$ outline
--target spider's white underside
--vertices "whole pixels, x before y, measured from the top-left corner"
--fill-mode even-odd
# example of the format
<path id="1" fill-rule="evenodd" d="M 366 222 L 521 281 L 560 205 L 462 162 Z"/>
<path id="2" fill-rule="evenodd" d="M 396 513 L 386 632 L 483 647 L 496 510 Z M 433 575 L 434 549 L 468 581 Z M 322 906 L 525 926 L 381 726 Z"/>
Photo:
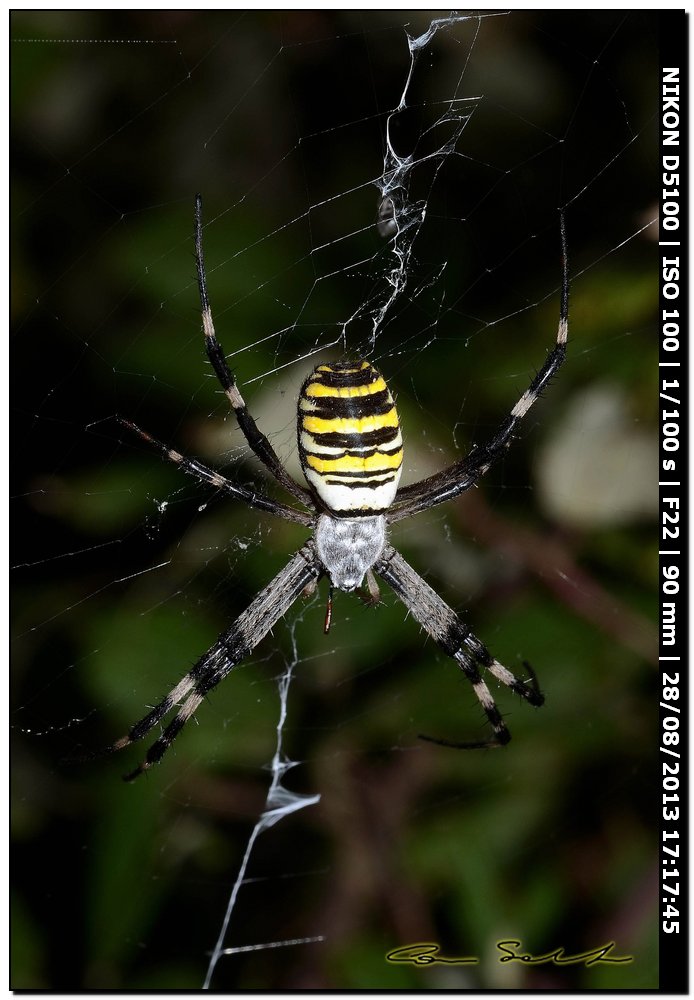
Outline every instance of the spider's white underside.
<path id="1" fill-rule="evenodd" d="M 304 468 L 304 476 L 329 509 L 341 512 L 348 511 L 377 511 L 384 510 L 391 506 L 395 498 L 401 471 L 383 477 L 384 481 L 378 482 L 375 476 L 367 486 L 361 487 L 347 486 L 325 481 L 325 476 L 320 475 L 309 468 Z"/>

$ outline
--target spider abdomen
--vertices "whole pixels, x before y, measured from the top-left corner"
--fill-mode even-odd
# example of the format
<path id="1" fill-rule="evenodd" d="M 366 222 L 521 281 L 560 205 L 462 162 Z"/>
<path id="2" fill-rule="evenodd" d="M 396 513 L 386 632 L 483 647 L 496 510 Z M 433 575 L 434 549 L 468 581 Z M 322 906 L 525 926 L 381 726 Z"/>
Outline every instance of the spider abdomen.
<path id="1" fill-rule="evenodd" d="M 298 407 L 298 439 L 300 460 L 305 477 L 328 509 L 338 515 L 372 515 L 387 509 L 393 503 L 402 468 L 403 450 L 399 419 L 393 397 L 380 373 L 368 361 L 326 363 L 318 366 L 302 386 Z"/>

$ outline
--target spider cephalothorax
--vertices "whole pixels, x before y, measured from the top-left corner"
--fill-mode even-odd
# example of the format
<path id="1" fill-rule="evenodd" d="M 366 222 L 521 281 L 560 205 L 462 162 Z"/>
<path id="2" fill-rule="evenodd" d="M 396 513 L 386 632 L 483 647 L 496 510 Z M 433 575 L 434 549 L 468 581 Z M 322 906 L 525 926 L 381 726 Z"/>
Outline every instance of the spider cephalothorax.
<path id="1" fill-rule="evenodd" d="M 458 665 L 471 683 L 495 733 L 492 740 L 461 743 L 439 740 L 432 741 L 463 748 L 504 745 L 511 737 L 483 676 L 482 669 L 535 706 L 544 702 L 535 682 L 522 682 L 492 656 L 467 626 L 387 541 L 387 525 L 453 498 L 472 487 L 506 449 L 517 426 L 564 361 L 568 328 L 568 270 L 563 216 L 561 222 L 563 266 L 560 313 L 555 343 L 538 373 L 492 437 L 445 470 L 413 484 L 399 488 L 403 451 L 402 437 L 394 400 L 381 374 L 363 359 L 319 365 L 304 383 L 299 396 L 297 428 L 300 458 L 309 488 L 299 485 L 286 471 L 270 443 L 250 415 L 216 336 L 209 305 L 202 247 L 201 196 L 196 197 L 195 249 L 206 351 L 247 442 L 274 478 L 306 509 L 301 510 L 239 485 L 197 461 L 181 455 L 128 421 L 122 422 L 192 476 L 258 509 L 313 529 L 313 534 L 289 562 L 158 705 L 107 750 L 113 752 L 141 739 L 178 706 L 178 711 L 148 751 L 141 765 L 125 777 L 134 778 L 160 759 L 206 695 L 248 655 L 303 592 L 313 591 L 320 578 L 327 575 L 331 587 L 350 592 L 360 587 L 366 577 L 371 600 L 378 600 L 377 576 L 388 584 L 420 625 Z"/>

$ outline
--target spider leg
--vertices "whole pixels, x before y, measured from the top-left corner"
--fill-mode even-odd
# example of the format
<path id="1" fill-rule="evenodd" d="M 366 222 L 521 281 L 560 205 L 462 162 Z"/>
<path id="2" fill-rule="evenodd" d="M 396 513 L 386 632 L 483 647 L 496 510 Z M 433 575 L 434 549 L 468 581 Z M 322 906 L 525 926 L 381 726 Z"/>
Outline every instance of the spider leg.
<path id="1" fill-rule="evenodd" d="M 522 681 L 495 659 L 459 617 L 417 573 L 392 546 L 387 546 L 381 558 L 373 568 L 394 591 L 420 625 L 458 665 L 471 683 L 477 697 L 494 731 L 494 740 L 479 742 L 459 743 L 423 736 L 427 740 L 449 746 L 469 749 L 503 745 L 509 742 L 511 735 L 480 671 L 481 667 L 534 706 L 543 705 L 544 698 L 535 683 L 529 684 Z"/>
<path id="2" fill-rule="evenodd" d="M 505 451 L 518 424 L 526 415 L 565 360 L 568 328 L 569 276 L 565 223 L 563 213 L 560 219 L 562 258 L 562 276 L 560 312 L 555 345 L 548 354 L 544 364 L 492 438 L 483 444 L 474 446 L 466 457 L 442 471 L 417 483 L 402 487 L 397 492 L 394 505 L 388 513 L 388 523 L 394 522 L 456 497 L 473 486 Z"/>
<path id="3" fill-rule="evenodd" d="M 265 588 L 167 695 L 123 737 L 101 752 L 108 754 L 120 750 L 145 737 L 175 706 L 179 705 L 179 711 L 148 750 L 142 763 L 124 778 L 128 781 L 133 780 L 160 760 L 173 741 L 193 715 L 206 695 L 220 683 L 257 645 L 289 609 L 307 585 L 321 574 L 315 556 L 313 544 L 310 540 Z"/>
<path id="4" fill-rule="evenodd" d="M 241 486 L 235 484 L 215 470 L 209 468 L 195 459 L 189 459 L 155 438 L 132 422 L 123 418 L 118 418 L 119 422 L 138 435 L 149 444 L 161 451 L 165 458 L 177 464 L 188 474 L 207 484 L 224 491 L 254 507 L 265 511 L 286 520 L 308 526 L 313 525 L 314 517 L 310 514 L 293 508 Z"/>
<path id="5" fill-rule="evenodd" d="M 195 205 L 195 251 L 197 276 L 201 305 L 203 328 L 207 354 L 242 431 L 251 449 L 280 484 L 297 499 L 310 509 L 315 509 L 311 493 L 296 482 L 286 471 L 268 439 L 260 430 L 249 412 L 237 385 L 235 377 L 229 368 L 222 348 L 216 336 L 208 295 L 203 251 L 202 230 L 202 198 L 198 193 Z"/>

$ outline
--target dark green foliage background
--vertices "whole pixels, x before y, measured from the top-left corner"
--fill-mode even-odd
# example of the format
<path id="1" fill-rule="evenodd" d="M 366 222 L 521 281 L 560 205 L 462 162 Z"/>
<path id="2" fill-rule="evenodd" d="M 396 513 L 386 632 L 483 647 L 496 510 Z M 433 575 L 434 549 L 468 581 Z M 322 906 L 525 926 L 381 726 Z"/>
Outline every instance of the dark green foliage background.
<path id="1" fill-rule="evenodd" d="M 202 356 L 191 240 L 193 195 L 204 193 L 210 290 L 219 333 L 254 411 L 267 420 L 283 459 L 293 452 L 291 409 L 302 373 L 292 362 L 328 337 L 383 278 L 383 263 L 344 270 L 378 251 L 374 222 L 386 114 L 400 98 L 408 64 L 403 17 L 386 12 L 18 12 L 12 16 L 13 166 L 14 645 L 13 650 L 13 987 L 67 989 L 198 989 L 249 834 L 265 800 L 278 708 L 275 678 L 296 649 L 299 661 L 291 691 L 284 749 L 299 765 L 284 778 L 287 786 L 323 798 L 260 836 L 226 941 L 235 946 L 323 934 L 326 942 L 222 958 L 213 985 L 219 989 L 644 988 L 657 986 L 657 705 L 654 661 L 657 545 L 650 518 L 577 528 L 555 522 L 540 506 L 533 468 L 556 423 L 585 388 L 605 383 L 625 393 L 630 427 L 648 429 L 656 418 L 656 254 L 648 231 L 628 241 L 655 212 L 658 21 L 652 13 L 519 12 L 485 21 L 460 93 L 486 96 L 438 177 L 415 174 L 430 207 L 415 250 L 409 295 L 382 332 L 375 357 L 397 393 L 406 436 L 409 479 L 434 471 L 495 426 L 523 390 L 553 340 L 558 306 L 558 206 L 566 203 L 573 275 L 570 360 L 506 458 L 469 497 L 398 527 L 393 540 L 513 671 L 532 661 L 548 700 L 539 712 L 495 688 L 515 739 L 504 752 L 457 753 L 416 741 L 419 731 L 467 740 L 486 731 L 470 688 L 388 595 L 376 611 L 338 594 L 332 633 L 323 636 L 324 595 L 301 606 L 210 699 L 159 768 L 131 787 L 118 780 L 140 753 L 74 766 L 63 757 L 114 740 L 186 670 L 301 542 L 305 532 L 211 496 L 122 432 L 111 418 L 119 413 L 242 481 L 263 476 L 244 450 Z M 402 149 L 429 126 L 434 102 L 452 97 L 470 46 L 469 32 L 438 39 L 423 61 L 411 112 L 399 122 Z M 527 968 L 499 964 L 494 942 L 512 936 L 536 954 L 562 945 L 572 954 L 612 941 L 632 964 Z M 417 941 L 437 941 L 447 955 L 478 955 L 476 968 L 393 966 L 383 959 L 388 950 Z M 429 14 L 410 12 L 411 35 L 426 30 Z M 364 323 L 349 328 L 353 350 L 369 333 Z"/>

